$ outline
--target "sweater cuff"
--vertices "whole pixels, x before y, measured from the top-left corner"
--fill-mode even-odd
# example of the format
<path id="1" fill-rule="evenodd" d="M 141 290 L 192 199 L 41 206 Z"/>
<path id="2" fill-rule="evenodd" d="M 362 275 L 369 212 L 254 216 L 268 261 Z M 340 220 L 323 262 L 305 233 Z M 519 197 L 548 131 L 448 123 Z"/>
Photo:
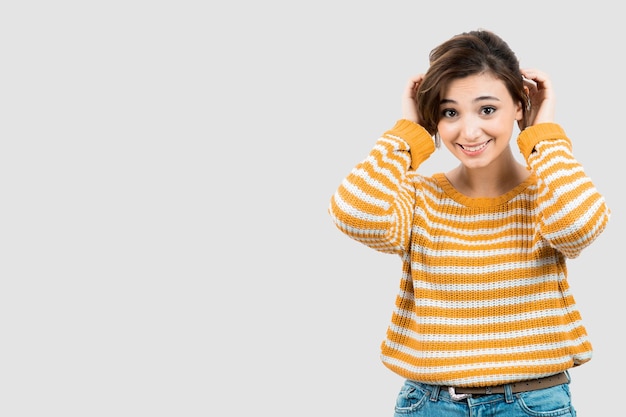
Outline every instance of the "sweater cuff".
<path id="1" fill-rule="evenodd" d="M 537 143 L 544 140 L 565 139 L 569 140 L 561 126 L 555 123 L 541 123 L 541 124 L 530 126 L 522 131 L 517 140 L 518 145 L 521 152 L 525 159 L 528 160 L 528 158 L 534 149 Z"/>
<path id="2" fill-rule="evenodd" d="M 409 146 L 409 150 L 411 157 L 411 169 L 416 170 L 435 150 L 434 140 L 425 128 L 418 124 L 405 119 L 398 120 L 393 128 L 386 133 L 390 135 L 396 136 L 406 141 Z"/>

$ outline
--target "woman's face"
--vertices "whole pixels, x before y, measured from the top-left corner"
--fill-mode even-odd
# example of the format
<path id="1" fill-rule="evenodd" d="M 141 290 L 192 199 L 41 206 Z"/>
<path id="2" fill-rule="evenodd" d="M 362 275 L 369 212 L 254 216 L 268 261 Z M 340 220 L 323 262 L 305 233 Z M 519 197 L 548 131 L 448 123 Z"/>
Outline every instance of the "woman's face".
<path id="1" fill-rule="evenodd" d="M 521 119 L 523 115 L 521 104 L 514 102 L 503 81 L 499 80 L 489 73 L 483 73 L 454 80 L 450 83 L 440 104 L 440 119 L 438 123 L 438 130 L 442 143 L 468 168 L 484 168 L 497 159 L 508 147 L 516 121 Z"/>

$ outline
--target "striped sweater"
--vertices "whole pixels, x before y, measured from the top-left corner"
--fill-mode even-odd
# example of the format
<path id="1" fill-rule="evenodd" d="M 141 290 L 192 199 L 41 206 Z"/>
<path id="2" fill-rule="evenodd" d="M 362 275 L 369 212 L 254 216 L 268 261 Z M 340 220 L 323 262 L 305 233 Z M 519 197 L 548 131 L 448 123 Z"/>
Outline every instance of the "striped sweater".
<path id="1" fill-rule="evenodd" d="M 378 251 L 400 255 L 402 262 L 400 286 L 387 334 L 381 345 L 381 359 L 383 364 L 402 377 L 430 384 L 460 386 L 488 386 L 548 376 L 587 362 L 592 357 L 592 347 L 567 281 L 566 258 L 574 258 L 604 230 L 610 215 L 604 200 L 573 155 L 571 143 L 559 125 L 548 123 L 527 127 L 516 140 L 532 174 L 525 181 L 507 193 L 497 198 L 471 198 L 458 193 L 441 172 L 427 178 L 415 171 L 435 150 L 432 138 L 421 126 L 406 120 L 400 120 L 378 140 L 370 154 L 351 171 L 332 196 L 328 211 L 336 226 L 348 236 Z"/>

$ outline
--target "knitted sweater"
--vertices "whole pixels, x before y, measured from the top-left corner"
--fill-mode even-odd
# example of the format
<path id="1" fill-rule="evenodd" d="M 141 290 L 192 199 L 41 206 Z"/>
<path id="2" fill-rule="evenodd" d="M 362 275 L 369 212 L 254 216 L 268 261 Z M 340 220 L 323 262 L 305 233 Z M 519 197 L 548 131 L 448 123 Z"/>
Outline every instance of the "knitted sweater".
<path id="1" fill-rule="evenodd" d="M 435 150 L 432 138 L 424 128 L 407 120 L 400 120 L 379 139 L 369 155 L 350 172 L 330 200 L 329 213 L 336 226 L 348 236 L 378 251 L 400 255 L 402 262 L 400 286 L 390 324 L 381 347 L 381 359 L 385 366 L 405 378 L 430 384 L 460 386 L 487 386 L 545 377 L 591 360 L 592 347 L 567 281 L 566 258 L 574 258 L 604 230 L 610 215 L 604 200 L 572 154 L 571 142 L 558 124 L 546 123 L 526 128 L 516 140 L 531 172 L 527 180 L 505 194 L 495 198 L 471 198 L 458 193 L 442 172 L 426 178 L 415 171 Z"/>

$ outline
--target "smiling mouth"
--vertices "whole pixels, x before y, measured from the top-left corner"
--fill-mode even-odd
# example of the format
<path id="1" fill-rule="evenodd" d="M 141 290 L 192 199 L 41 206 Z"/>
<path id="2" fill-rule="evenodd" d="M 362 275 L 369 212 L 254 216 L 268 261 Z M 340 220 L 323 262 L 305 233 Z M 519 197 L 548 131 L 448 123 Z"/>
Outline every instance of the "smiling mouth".
<path id="1" fill-rule="evenodd" d="M 485 148 L 489 143 L 492 139 L 489 140 L 479 145 L 473 146 L 464 145 L 458 144 L 462 149 L 468 152 L 477 152 Z"/>

